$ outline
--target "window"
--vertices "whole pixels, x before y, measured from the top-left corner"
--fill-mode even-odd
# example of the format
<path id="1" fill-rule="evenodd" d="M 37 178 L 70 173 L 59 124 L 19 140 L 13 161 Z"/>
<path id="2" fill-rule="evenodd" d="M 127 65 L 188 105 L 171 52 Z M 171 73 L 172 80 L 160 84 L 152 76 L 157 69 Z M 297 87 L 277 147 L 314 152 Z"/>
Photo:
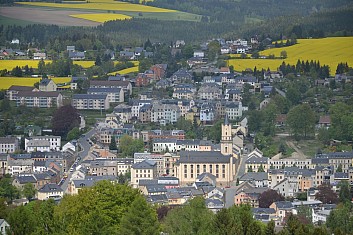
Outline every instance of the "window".
<path id="1" fill-rule="evenodd" d="M 210 173 L 212 174 L 212 165 L 209 165 L 210 169 Z"/>

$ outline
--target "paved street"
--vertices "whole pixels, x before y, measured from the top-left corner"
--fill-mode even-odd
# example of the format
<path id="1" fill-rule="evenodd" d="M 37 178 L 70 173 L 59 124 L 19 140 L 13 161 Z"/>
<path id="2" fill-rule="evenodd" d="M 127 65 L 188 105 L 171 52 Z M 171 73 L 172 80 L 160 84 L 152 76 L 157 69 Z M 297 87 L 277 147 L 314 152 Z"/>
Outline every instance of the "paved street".
<path id="1" fill-rule="evenodd" d="M 92 128 L 91 130 L 84 135 L 85 136 L 78 139 L 78 143 L 81 148 L 81 150 L 78 154 L 81 158 L 77 165 L 79 165 L 88 155 L 91 146 L 87 140 L 88 139 L 92 137 L 95 133 L 95 129 Z M 64 183 L 61 186 L 65 193 L 66 191 L 73 172 L 67 172 L 68 174 L 68 176 Z"/>

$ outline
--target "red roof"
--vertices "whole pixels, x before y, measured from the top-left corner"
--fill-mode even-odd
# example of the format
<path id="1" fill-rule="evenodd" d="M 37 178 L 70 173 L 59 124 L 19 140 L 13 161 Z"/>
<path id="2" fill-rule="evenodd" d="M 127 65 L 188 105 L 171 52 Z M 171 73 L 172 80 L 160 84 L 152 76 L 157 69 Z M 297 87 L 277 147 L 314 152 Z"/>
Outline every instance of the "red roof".
<path id="1" fill-rule="evenodd" d="M 326 116 L 320 116 L 319 123 L 320 124 L 330 124 L 331 123 L 331 119 L 329 115 L 324 115 Z"/>

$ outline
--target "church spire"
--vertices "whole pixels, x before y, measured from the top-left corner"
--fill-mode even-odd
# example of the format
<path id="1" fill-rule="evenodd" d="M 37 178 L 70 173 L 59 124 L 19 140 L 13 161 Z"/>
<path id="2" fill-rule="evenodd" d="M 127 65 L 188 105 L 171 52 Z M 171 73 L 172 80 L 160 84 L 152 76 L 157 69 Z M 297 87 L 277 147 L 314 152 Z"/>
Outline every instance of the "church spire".
<path id="1" fill-rule="evenodd" d="M 225 116 L 224 125 L 229 125 L 228 115 L 226 113 Z"/>

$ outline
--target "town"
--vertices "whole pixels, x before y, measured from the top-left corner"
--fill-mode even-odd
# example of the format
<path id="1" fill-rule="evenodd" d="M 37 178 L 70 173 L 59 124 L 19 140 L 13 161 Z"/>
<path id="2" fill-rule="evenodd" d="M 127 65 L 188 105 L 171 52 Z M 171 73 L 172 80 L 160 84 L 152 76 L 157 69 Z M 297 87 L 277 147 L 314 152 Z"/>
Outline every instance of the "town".
<path id="1" fill-rule="evenodd" d="M 176 207 L 186 205 L 194 198 L 203 197 L 206 208 L 215 213 L 235 205 L 250 204 L 253 218 L 266 224 L 272 221 L 279 230 L 285 226 L 289 215 L 294 214 L 305 218 L 306 223 L 317 225 L 325 224 L 339 202 L 352 201 L 353 170 L 352 133 L 342 136 L 337 136 L 353 122 L 343 118 L 352 114 L 352 68 L 339 63 L 335 76 L 331 76 L 319 63 L 298 61 L 297 65 L 280 67 L 277 71 L 251 69 L 237 73 L 234 67 L 218 62 L 216 58 L 233 53 L 244 55 L 260 44 L 255 36 L 249 41 L 241 39 L 227 41 L 222 39 L 211 40 L 201 44 L 199 50 L 194 50 L 183 66 L 172 72 L 168 69 L 168 64 L 150 64 L 145 71 L 125 75 L 117 73 L 95 79 L 88 76 L 70 76 L 70 83 L 56 84 L 53 76 L 35 69 L 32 75 L 42 77 L 36 86 L 11 85 L 6 91 L 0 107 L 3 112 L 16 109 L 34 109 L 40 117 L 42 110 L 53 110 L 51 129 L 46 124 L 48 120 L 16 127 L 12 130 L 4 130 L 0 139 L 0 176 L 12 191 L 0 191 L 0 195 L 13 205 L 25 205 L 34 200 L 53 200 L 59 204 L 65 195 L 77 195 L 83 189 L 92 187 L 101 181 L 128 185 L 139 190 L 150 205 Z M 154 54 L 141 47 L 123 49 L 117 56 L 111 51 L 105 53 L 109 60 L 140 60 L 140 65 Z M 170 49 L 170 57 L 176 57 L 188 48 L 183 40 L 177 40 Z M 72 61 L 85 60 L 85 54 L 68 45 L 65 52 Z M 304 153 L 298 146 L 298 142 L 316 140 L 317 145 Z M 1 55 L 4 60 L 9 56 L 28 56 L 15 50 L 3 50 Z M 49 56 L 43 52 L 35 52 L 31 57 L 40 64 Z M 16 117 L 2 116 L 3 122 L 17 122 Z M 6 221 L 0 219 L 0 228 L 10 227 Z M 211 55 L 213 45 L 216 45 L 216 55 Z M 303 210 L 309 210 L 310 217 L 303 214 Z M 338 132 L 329 136 L 331 130 Z M 280 57 L 285 57 L 285 48 Z M 316 76 L 306 79 L 315 72 Z M 302 115 L 304 120 L 294 116 Z M 97 56 L 96 65 L 100 63 Z M 339 113 L 346 108 L 345 113 Z"/>

